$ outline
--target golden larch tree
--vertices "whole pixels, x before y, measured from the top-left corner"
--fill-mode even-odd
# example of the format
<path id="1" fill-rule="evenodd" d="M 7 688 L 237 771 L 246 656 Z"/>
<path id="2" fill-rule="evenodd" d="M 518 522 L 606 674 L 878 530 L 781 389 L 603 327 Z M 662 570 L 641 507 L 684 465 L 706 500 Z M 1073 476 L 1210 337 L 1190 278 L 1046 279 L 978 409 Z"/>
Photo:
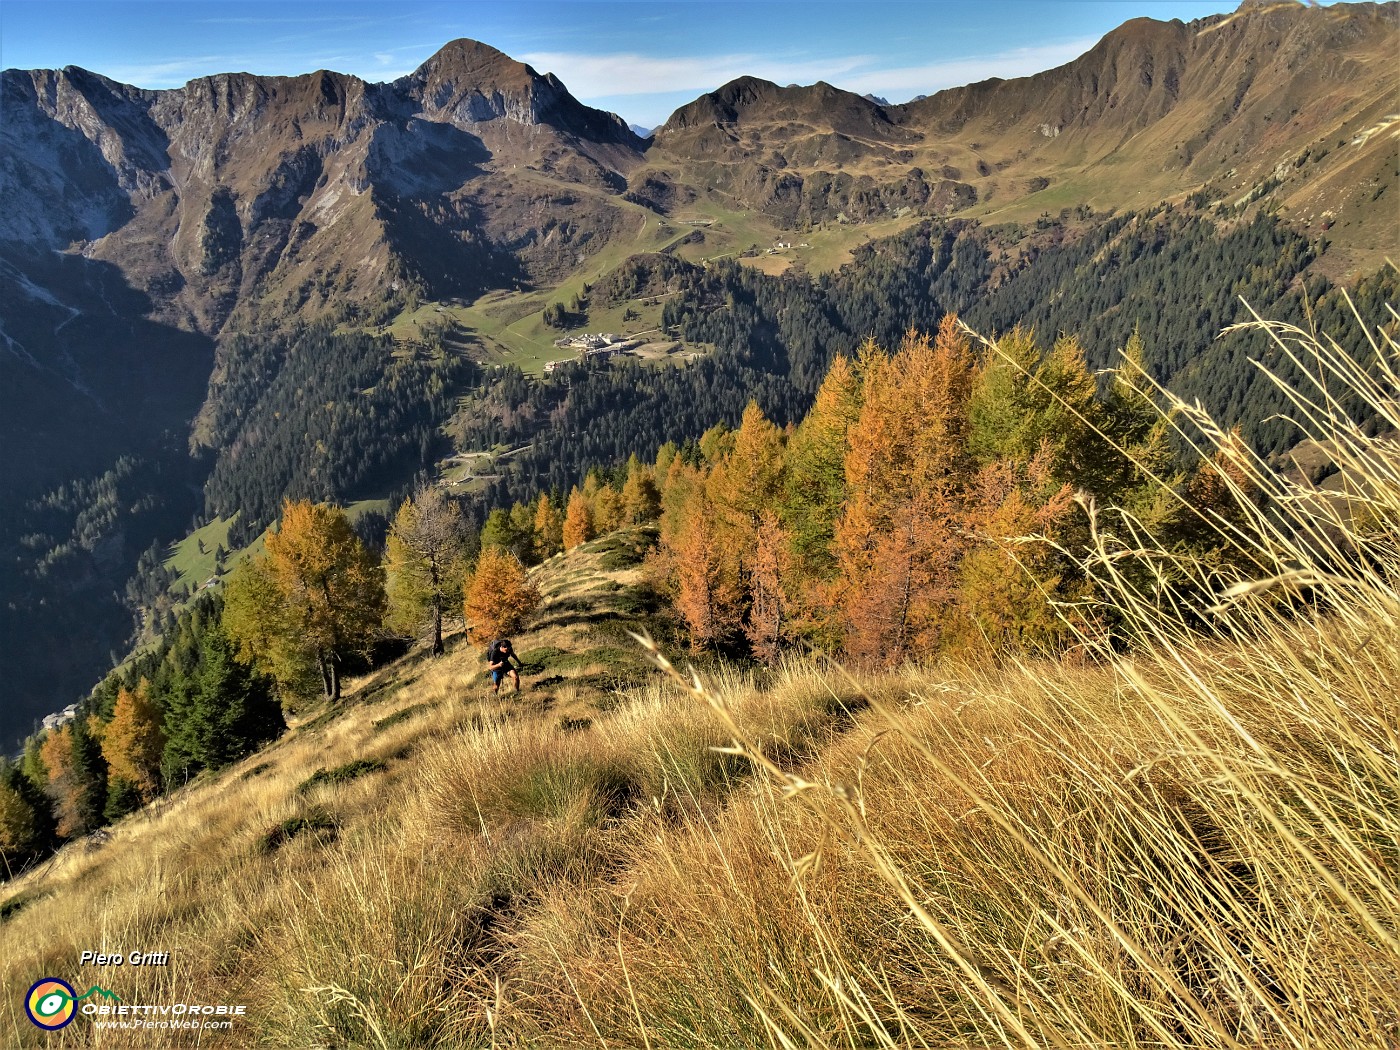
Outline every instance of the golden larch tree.
<path id="1" fill-rule="evenodd" d="M 151 801 L 161 790 L 160 768 L 165 742 L 161 712 L 149 698 L 149 683 L 143 678 L 134 689 L 119 688 L 112 717 L 106 727 L 101 740 L 102 754 L 107 763 L 109 780 L 123 780 L 132 786 L 143 803 Z"/>
<path id="2" fill-rule="evenodd" d="M 707 487 L 709 496 L 719 516 L 721 525 L 752 537 L 762 512 L 776 507 L 783 482 L 783 436 L 781 431 L 767 419 L 755 401 L 750 401 L 744 412 L 739 430 L 733 433 L 732 447 L 712 471 Z"/>
<path id="3" fill-rule="evenodd" d="M 624 523 L 624 507 L 622 497 L 618 490 L 610 484 L 605 483 L 599 486 L 592 498 L 593 528 L 595 535 L 601 535 L 614 530 Z"/>
<path id="4" fill-rule="evenodd" d="M 541 560 L 549 558 L 563 549 L 563 537 L 564 519 L 547 494 L 541 493 L 536 503 L 533 525 L 537 553 Z"/>
<path id="5" fill-rule="evenodd" d="M 968 450 L 968 410 L 975 368 L 970 342 L 953 315 L 946 315 L 932 343 L 924 336 L 907 342 L 901 356 L 906 358 L 913 406 L 922 406 L 922 420 L 913 429 L 910 453 L 911 484 L 909 494 L 912 549 L 910 617 L 913 651 L 922 654 L 936 651 L 943 646 L 943 620 L 956 604 L 959 588 L 958 565 L 967 547 L 968 535 L 965 520 L 967 493 L 976 469 Z"/>
<path id="6" fill-rule="evenodd" d="M 792 632 L 831 652 L 840 645 L 843 632 L 840 604 L 835 596 L 838 567 L 834 541 L 837 524 L 844 512 L 847 496 L 845 465 L 850 430 L 860 417 L 862 398 L 862 381 L 856 366 L 847 357 L 839 356 L 833 361 L 812 408 L 787 444 L 784 461 L 784 494 L 779 508 L 789 545 L 788 596 L 793 604 L 789 611 Z"/>
<path id="7" fill-rule="evenodd" d="M 293 685 L 308 662 L 319 675 L 325 696 L 335 702 L 340 697 L 342 661 L 353 652 L 366 652 L 381 630 L 386 604 L 383 571 L 375 555 L 363 545 L 341 509 L 307 501 L 286 501 L 279 530 L 267 533 L 265 556 L 246 560 L 232 576 L 227 590 L 223 626 L 244 658 L 257 662 L 284 686 Z"/>
<path id="8" fill-rule="evenodd" d="M 592 539 L 594 535 L 593 514 L 589 499 L 575 486 L 570 493 L 563 528 L 562 540 L 564 549 L 569 550 Z"/>
<path id="9" fill-rule="evenodd" d="M 1007 458 L 981 469 L 972 489 L 965 526 L 973 540 L 960 565 L 959 617 L 950 619 L 949 628 L 960 648 L 998 648 L 1009 646 L 1035 651 L 1061 650 L 1074 639 L 1073 622 L 1060 602 L 1069 565 L 1056 543 L 1077 511 L 1070 486 L 1060 485 L 1046 498 L 1051 456 L 1047 450 L 1023 469 Z"/>
<path id="10" fill-rule="evenodd" d="M 935 340 L 909 331 L 893 359 L 866 348 L 860 362 L 864 382 L 860 415 L 848 433 L 845 512 L 834 537 L 843 601 L 847 649 L 859 662 L 893 664 L 911 654 L 937 648 L 942 613 L 956 596 L 956 566 L 962 543 L 960 522 L 962 492 L 968 480 L 967 406 L 972 374 L 971 349 L 952 317 L 945 318 Z"/>
<path id="11" fill-rule="evenodd" d="M 469 636 L 475 643 L 483 643 L 515 633 L 522 627 L 527 618 L 539 605 L 541 597 L 520 561 L 508 552 L 495 548 L 482 549 L 476 566 L 465 586 L 464 612 Z"/>
<path id="12" fill-rule="evenodd" d="M 837 355 L 829 369 L 813 405 L 788 444 L 784 462 L 785 496 L 782 504 L 784 523 L 790 532 L 795 571 L 810 579 L 829 579 L 835 566 L 831 548 L 835 527 L 846 497 L 845 459 L 848 447 L 848 434 L 859 418 L 861 407 L 861 381 L 849 358 Z"/>
<path id="13" fill-rule="evenodd" d="M 654 477 L 652 469 L 641 464 L 634 454 L 628 461 L 627 477 L 622 490 L 622 511 L 624 523 L 635 525 L 653 521 L 660 515 L 660 496 Z"/>

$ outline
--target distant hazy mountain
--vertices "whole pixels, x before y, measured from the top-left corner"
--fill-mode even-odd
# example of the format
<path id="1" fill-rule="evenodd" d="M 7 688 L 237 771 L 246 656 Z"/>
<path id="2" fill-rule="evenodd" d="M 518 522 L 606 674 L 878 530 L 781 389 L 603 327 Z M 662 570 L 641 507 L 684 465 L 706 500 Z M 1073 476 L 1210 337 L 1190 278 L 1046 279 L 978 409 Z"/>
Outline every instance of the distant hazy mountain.
<path id="1" fill-rule="evenodd" d="M 644 139 L 650 137 L 655 129 L 653 128 L 646 128 L 637 124 L 629 123 L 628 128 L 637 136 Z"/>

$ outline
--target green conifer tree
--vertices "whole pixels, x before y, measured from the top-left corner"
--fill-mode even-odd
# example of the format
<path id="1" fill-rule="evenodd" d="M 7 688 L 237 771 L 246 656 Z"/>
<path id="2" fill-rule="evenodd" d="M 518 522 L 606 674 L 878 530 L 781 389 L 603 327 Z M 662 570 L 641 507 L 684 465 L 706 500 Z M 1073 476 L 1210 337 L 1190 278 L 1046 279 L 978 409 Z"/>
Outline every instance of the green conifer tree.
<path id="1" fill-rule="evenodd" d="M 162 773 L 168 788 L 179 786 L 206 769 L 215 769 L 241 758 L 276 737 L 286 728 L 282 710 L 274 695 L 271 681 L 238 658 L 233 644 L 220 626 L 212 625 L 201 634 L 198 673 L 180 683 L 180 689 L 169 698 L 166 726 L 167 740 L 162 759 Z"/>

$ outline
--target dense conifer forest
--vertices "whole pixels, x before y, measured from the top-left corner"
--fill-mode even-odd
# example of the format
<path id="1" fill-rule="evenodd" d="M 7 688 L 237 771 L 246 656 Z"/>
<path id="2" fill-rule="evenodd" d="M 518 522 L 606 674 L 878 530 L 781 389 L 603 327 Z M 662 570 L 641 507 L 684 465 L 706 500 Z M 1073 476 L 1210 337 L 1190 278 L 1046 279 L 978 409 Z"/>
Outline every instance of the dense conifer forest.
<path id="1" fill-rule="evenodd" d="M 508 501 L 576 483 L 589 467 L 653 453 L 665 441 L 695 439 L 717 420 L 736 426 L 750 398 L 780 425 L 797 420 L 809 406 L 831 360 L 869 338 L 894 347 L 909 328 L 932 331 L 947 312 L 958 313 L 977 330 L 993 334 L 1020 325 L 1051 341 L 1062 332 L 1077 335 L 1091 370 L 1110 368 L 1135 332 L 1144 346 L 1144 366 L 1154 379 L 1203 404 L 1220 419 L 1241 426 L 1245 439 L 1264 454 L 1282 453 L 1298 440 L 1296 429 L 1281 417 L 1287 399 L 1248 362 L 1266 357 L 1269 347 L 1256 335 L 1216 343 L 1222 328 L 1251 318 L 1247 308 L 1302 326 L 1334 323 L 1347 309 L 1343 292 L 1303 273 L 1319 247 L 1264 213 L 1248 221 L 1200 215 L 1188 209 L 1165 208 L 1148 214 L 1118 216 L 1094 227 L 1071 229 L 1047 218 L 1036 231 L 929 222 L 859 251 L 855 263 L 831 275 L 772 277 L 727 259 L 700 268 L 664 255 L 633 259 L 593 292 L 603 302 L 669 291 L 662 322 L 684 338 L 714 345 L 713 356 L 664 372 L 626 361 L 608 368 L 563 367 L 556 378 L 533 384 L 507 369 L 487 376 L 478 396 L 487 408 L 462 422 L 458 440 L 472 447 L 535 442 L 497 494 Z M 1396 291 L 1396 273 L 1388 269 L 1360 282 L 1349 294 L 1365 316 L 1375 316 Z"/>
<path id="2" fill-rule="evenodd" d="M 241 516 L 256 529 L 275 518 L 284 497 L 342 500 L 395 485 L 397 479 L 430 465 L 442 448 L 437 428 L 450 412 L 456 390 L 477 375 L 469 359 L 447 350 L 439 339 L 401 347 L 388 337 L 339 332 L 324 324 L 288 333 L 269 332 L 236 336 L 227 354 L 228 368 L 215 389 L 213 416 L 206 441 L 217 453 L 205 490 L 205 510 L 212 516 Z"/>

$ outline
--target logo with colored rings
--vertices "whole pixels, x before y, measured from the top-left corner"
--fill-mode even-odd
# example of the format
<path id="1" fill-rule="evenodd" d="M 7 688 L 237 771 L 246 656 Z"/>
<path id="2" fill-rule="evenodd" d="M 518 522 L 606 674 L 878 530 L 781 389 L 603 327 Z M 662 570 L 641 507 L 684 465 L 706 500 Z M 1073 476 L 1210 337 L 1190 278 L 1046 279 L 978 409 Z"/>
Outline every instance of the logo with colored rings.
<path id="1" fill-rule="evenodd" d="M 32 985 L 25 999 L 25 1008 L 27 1015 L 34 1025 L 49 1031 L 59 1030 L 71 1023 L 76 1013 L 76 1002 L 77 996 L 73 987 L 63 980 L 55 978 L 43 978 Z"/>

